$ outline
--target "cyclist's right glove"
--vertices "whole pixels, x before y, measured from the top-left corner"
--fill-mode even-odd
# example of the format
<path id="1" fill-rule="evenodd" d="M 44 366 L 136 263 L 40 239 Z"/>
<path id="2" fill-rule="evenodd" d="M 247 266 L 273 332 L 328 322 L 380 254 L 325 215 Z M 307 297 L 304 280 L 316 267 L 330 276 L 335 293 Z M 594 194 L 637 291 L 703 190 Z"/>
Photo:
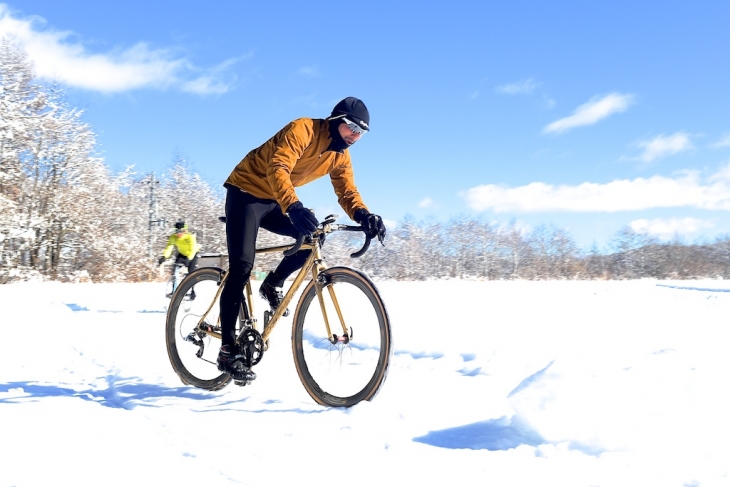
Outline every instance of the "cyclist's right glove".
<path id="1" fill-rule="evenodd" d="M 159 265 L 163 264 L 165 261 L 166 260 L 164 256 L 160 256 L 162 257 L 159 257 L 158 264 Z"/>
<path id="2" fill-rule="evenodd" d="M 299 201 L 298 201 L 289 206 L 287 213 L 293 225 L 301 234 L 308 235 L 315 231 L 319 222 L 311 210 L 304 208 L 303 204 Z"/>
<path id="3" fill-rule="evenodd" d="M 386 228 L 381 217 L 379 215 L 375 215 L 363 208 L 359 208 L 354 215 L 354 220 L 362 226 L 369 238 L 377 238 L 382 244 L 385 238 L 386 232 Z"/>

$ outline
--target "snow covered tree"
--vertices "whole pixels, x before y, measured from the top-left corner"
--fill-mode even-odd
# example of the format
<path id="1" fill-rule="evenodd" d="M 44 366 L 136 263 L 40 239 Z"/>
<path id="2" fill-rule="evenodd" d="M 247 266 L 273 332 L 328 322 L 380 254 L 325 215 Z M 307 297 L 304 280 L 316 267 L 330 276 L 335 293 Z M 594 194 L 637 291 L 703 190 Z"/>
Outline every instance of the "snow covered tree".
<path id="1" fill-rule="evenodd" d="M 116 194 L 118 188 L 113 187 L 103 160 L 95 156 L 95 136 L 90 127 L 81 120 L 82 112 L 68 106 L 61 91 L 57 87 L 34 84 L 32 68 L 21 48 L 10 39 L 3 39 L 0 44 L 0 183 L 2 213 L 0 279 L 35 274 L 54 279 L 69 275 L 85 267 L 93 260 L 97 237 L 109 213 L 100 216 L 100 221 L 93 222 L 94 215 L 109 207 L 104 198 Z"/>
<path id="2" fill-rule="evenodd" d="M 44 102 L 37 86 L 32 84 L 33 74 L 25 53 L 20 46 L 10 38 L 0 38 L 0 282 L 6 281 L 12 272 L 16 273 L 21 262 L 19 257 L 29 235 L 23 223 L 23 209 L 21 203 L 26 176 L 22 162 L 22 155 L 29 149 L 32 139 L 38 108 Z"/>

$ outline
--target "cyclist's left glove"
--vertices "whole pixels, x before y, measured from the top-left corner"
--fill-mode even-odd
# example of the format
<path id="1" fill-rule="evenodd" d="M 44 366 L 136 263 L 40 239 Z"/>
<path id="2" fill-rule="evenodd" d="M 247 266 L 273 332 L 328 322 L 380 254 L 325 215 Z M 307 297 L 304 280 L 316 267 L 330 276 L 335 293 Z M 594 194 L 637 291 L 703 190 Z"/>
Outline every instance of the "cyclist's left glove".
<path id="1" fill-rule="evenodd" d="M 362 226 L 367 236 L 372 239 L 377 238 L 382 244 L 386 235 L 386 228 L 381 217 L 379 215 L 375 215 L 363 208 L 356 210 L 353 219 Z"/>
<path id="2" fill-rule="evenodd" d="M 301 202 L 298 201 L 289 206 L 287 213 L 293 225 L 300 234 L 309 235 L 315 231 L 319 222 L 312 211 L 304 207 Z"/>
<path id="3" fill-rule="evenodd" d="M 162 256 L 160 257 L 159 257 L 158 261 L 158 265 L 160 265 L 164 263 L 166 259 L 164 258 L 166 257 Z"/>

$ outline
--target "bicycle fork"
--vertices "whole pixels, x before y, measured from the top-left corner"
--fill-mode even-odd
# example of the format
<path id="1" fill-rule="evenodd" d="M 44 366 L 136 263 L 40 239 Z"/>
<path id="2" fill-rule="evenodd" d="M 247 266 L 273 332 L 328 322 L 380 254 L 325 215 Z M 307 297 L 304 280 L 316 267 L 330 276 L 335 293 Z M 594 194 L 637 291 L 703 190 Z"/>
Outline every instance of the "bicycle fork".
<path id="1" fill-rule="evenodd" d="M 331 344 L 348 344 L 353 336 L 353 330 L 347 328 L 333 285 L 328 285 L 327 278 L 325 274 L 319 272 L 318 266 L 313 267 L 313 273 L 315 289 L 322 313 L 328 339 Z M 338 317 L 342 332 L 342 336 L 332 333 L 323 292 L 325 285 L 336 313 Z"/>

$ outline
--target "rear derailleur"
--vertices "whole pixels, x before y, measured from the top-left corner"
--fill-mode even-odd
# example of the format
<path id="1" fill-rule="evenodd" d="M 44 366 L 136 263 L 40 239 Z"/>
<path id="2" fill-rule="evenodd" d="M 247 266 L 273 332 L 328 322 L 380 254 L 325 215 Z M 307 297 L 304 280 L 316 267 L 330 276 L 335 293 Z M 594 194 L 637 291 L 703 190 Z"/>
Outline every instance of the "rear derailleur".
<path id="1" fill-rule="evenodd" d="M 184 338 L 184 340 L 193 344 L 199 347 L 197 351 L 196 350 L 196 355 L 198 358 L 202 358 L 204 353 L 204 345 L 205 343 L 203 339 L 207 336 L 207 332 L 215 332 L 220 333 L 220 327 L 214 327 L 205 322 L 197 327 Z"/>

